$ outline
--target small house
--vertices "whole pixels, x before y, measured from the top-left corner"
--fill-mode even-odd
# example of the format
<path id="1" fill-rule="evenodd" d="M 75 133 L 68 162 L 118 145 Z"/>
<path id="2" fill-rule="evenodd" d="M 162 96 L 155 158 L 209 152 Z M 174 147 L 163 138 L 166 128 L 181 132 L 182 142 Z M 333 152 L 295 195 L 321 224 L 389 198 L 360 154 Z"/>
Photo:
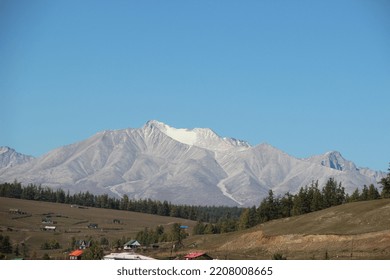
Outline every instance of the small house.
<path id="1" fill-rule="evenodd" d="M 44 226 L 43 230 L 46 231 L 56 231 L 56 226 Z"/>
<path id="2" fill-rule="evenodd" d="M 9 211 L 10 214 L 16 214 L 23 215 L 27 214 L 26 212 L 21 210 L 22 209 L 14 208 L 10 208 Z"/>
<path id="3" fill-rule="evenodd" d="M 103 260 L 154 260 L 153 258 L 142 255 L 129 252 L 124 252 L 120 253 L 112 253 L 103 257 Z"/>
<path id="4" fill-rule="evenodd" d="M 77 249 L 79 250 L 72 251 L 69 255 L 69 259 L 72 260 L 81 260 L 83 252 L 83 250 Z"/>
<path id="5" fill-rule="evenodd" d="M 130 240 L 130 241 L 124 244 L 124 250 L 133 250 L 141 246 L 141 244 L 136 240 Z"/>
<path id="6" fill-rule="evenodd" d="M 212 260 L 213 258 L 208 255 L 204 252 L 194 252 L 186 255 L 184 257 L 185 260 Z"/>
<path id="7" fill-rule="evenodd" d="M 53 220 L 52 222 L 51 218 L 45 217 L 47 218 L 42 218 L 42 222 L 41 220 L 42 224 L 53 224 Z"/>
<path id="8" fill-rule="evenodd" d="M 91 245 L 91 240 L 77 240 L 75 245 L 81 250 L 83 250 L 89 248 Z"/>
<path id="9" fill-rule="evenodd" d="M 90 223 L 87 227 L 91 229 L 97 229 L 98 228 L 98 224 L 94 223 Z"/>

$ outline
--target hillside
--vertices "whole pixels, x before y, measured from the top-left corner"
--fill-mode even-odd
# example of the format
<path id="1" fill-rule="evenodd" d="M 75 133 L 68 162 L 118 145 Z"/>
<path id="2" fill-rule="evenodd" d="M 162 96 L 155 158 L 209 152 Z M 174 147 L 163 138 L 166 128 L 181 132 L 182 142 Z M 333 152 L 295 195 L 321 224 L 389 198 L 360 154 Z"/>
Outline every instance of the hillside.
<path id="1" fill-rule="evenodd" d="M 193 236 L 186 240 L 186 245 L 194 248 L 187 248 L 185 251 L 204 250 L 214 257 L 232 259 L 270 259 L 276 254 L 281 254 L 289 259 L 346 259 L 390 259 L 390 199 L 351 203 L 304 215 L 295 217 L 271 221 L 245 231 L 219 235 L 211 235 Z"/>
<path id="2" fill-rule="evenodd" d="M 173 223 L 178 223 L 192 227 L 196 222 L 177 218 L 165 217 L 140 213 L 125 211 L 95 208 L 72 208 L 71 205 L 64 204 L 34 201 L 6 198 L 0 197 L 0 234 L 9 236 L 14 247 L 18 244 L 25 243 L 28 247 L 31 255 L 35 252 L 39 259 L 45 252 L 53 257 L 61 259 L 66 258 L 67 254 L 66 249 L 70 247 L 71 240 L 74 236 L 75 240 L 91 238 L 99 241 L 102 237 L 106 238 L 112 243 L 121 238 L 130 239 L 135 238 L 136 233 L 147 227 L 153 229 L 162 224 L 167 232 Z M 50 242 L 52 240 L 57 240 L 61 246 L 61 250 L 41 250 L 40 246 L 46 241 Z M 41 220 L 49 216 L 51 220 L 57 222 L 52 226 L 56 226 L 56 232 L 42 231 L 41 228 L 45 226 Z M 26 214 L 14 214 L 10 213 L 10 209 L 19 209 Z M 89 229 L 87 226 L 91 223 L 99 224 L 97 229 Z M 113 223 L 114 219 L 120 220 L 120 224 Z"/>

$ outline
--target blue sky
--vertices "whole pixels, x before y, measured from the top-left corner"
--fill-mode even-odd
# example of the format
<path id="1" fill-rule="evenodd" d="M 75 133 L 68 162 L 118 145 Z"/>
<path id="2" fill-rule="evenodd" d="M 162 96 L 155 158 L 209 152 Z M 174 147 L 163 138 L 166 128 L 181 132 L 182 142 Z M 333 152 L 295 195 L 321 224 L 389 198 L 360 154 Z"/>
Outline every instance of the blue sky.
<path id="1" fill-rule="evenodd" d="M 386 171 L 390 160 L 390 2 L 385 0 L 264 1 L 184 1 L 16 1 L 0 1 L 0 146 L 9 146 L 23 153 L 39 156 L 57 147 L 85 139 L 102 130 L 142 127 L 147 120 L 156 119 L 177 128 L 209 127 L 220 135 L 246 140 L 254 145 L 266 142 L 298 158 L 335 150 L 358 165 Z"/>

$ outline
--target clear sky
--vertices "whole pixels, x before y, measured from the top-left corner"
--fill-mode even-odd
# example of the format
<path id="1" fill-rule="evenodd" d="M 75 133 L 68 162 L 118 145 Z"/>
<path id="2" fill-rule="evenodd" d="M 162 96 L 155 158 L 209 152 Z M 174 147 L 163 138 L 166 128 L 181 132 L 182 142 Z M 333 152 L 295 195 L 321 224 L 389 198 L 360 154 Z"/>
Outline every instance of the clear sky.
<path id="1" fill-rule="evenodd" d="M 148 120 L 155 119 L 177 128 L 209 127 L 221 136 L 242 139 L 254 145 L 266 142 L 298 158 L 336 150 L 359 166 L 386 171 L 390 160 L 390 0 L 328 0 L 324 1 L 284 0 L 231 1 L 227 0 L 101 1 L 2 0 L 0 7 L 0 146 L 9 146 L 22 153 L 39 156 L 57 147 L 83 140 L 102 130 L 142 127 Z"/>

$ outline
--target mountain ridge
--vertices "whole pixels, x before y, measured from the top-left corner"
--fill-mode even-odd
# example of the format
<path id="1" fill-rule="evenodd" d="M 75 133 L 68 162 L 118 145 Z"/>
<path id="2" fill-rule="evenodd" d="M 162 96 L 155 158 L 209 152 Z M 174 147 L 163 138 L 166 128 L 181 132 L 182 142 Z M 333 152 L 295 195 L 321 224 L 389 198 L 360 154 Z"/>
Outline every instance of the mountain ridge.
<path id="1" fill-rule="evenodd" d="M 20 153 L 15 150 L 11 148 L 6 146 L 2 146 L 1 148 L 0 146 L 0 169 L 7 168 L 9 168 L 16 165 L 22 164 L 31 160 L 35 158 L 34 157 Z"/>
<path id="2" fill-rule="evenodd" d="M 375 184 L 386 175 L 382 172 L 357 168 L 355 164 L 343 158 L 339 152 L 334 151 L 304 159 L 298 159 L 266 143 L 252 146 L 245 141 L 232 138 L 221 137 L 208 128 L 178 129 L 157 121 L 148 121 L 143 127 L 99 132 L 85 140 L 55 149 L 38 158 L 29 158 L 24 161 L 15 161 L 12 165 L 0 166 L 0 182 L 17 180 L 23 183 L 34 183 L 56 188 L 63 188 L 72 192 L 87 191 L 97 194 L 109 193 L 114 196 L 121 196 L 125 194 L 134 199 L 147 198 L 169 201 L 180 204 L 247 206 L 258 205 L 271 189 L 277 194 L 294 193 L 301 187 L 307 185 L 316 179 L 322 185 L 331 177 L 341 182 L 348 192 L 364 185 Z M 4 161 L 0 155 L 0 163 Z"/>

